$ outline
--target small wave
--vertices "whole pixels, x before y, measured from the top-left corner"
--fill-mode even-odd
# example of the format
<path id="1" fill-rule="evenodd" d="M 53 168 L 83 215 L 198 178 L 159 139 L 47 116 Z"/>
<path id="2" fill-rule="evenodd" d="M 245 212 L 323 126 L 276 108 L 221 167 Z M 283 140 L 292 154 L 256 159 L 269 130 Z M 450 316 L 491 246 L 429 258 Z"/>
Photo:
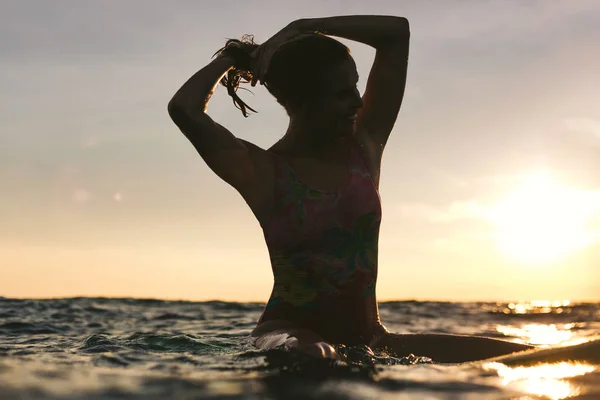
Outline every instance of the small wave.
<path id="1" fill-rule="evenodd" d="M 38 324 L 22 322 L 9 322 L 0 325 L 0 333 L 11 334 L 29 334 L 33 335 L 38 334 L 54 334 L 61 333 L 63 329 L 52 325 L 46 324 Z"/>
<path id="2" fill-rule="evenodd" d="M 124 343 L 131 347 L 150 351 L 169 352 L 204 352 L 211 350 L 217 349 L 220 347 L 202 341 L 190 335 L 160 335 L 144 333 L 136 333 L 124 339 Z"/>
<path id="3" fill-rule="evenodd" d="M 223 311 L 228 311 L 226 310 L 235 311 L 261 311 L 264 306 L 264 303 L 242 303 L 236 302 L 214 301 L 209 301 L 201 303 L 216 310 Z"/>
<path id="4" fill-rule="evenodd" d="M 257 369 L 286 374 L 291 373 L 306 377 L 333 376 L 349 378 L 354 377 L 373 378 L 377 373 L 377 369 L 382 366 L 403 365 L 432 364 L 432 359 L 425 357 L 417 357 L 411 354 L 400 358 L 392 357 L 384 353 L 374 353 L 368 346 L 362 345 L 351 346 L 337 345 L 336 352 L 340 355 L 340 360 L 319 359 L 291 350 L 282 349 L 258 350 L 248 350 L 237 355 L 236 358 L 240 360 L 255 360 L 264 359 L 265 363 L 260 365 Z"/>
<path id="5" fill-rule="evenodd" d="M 130 363 L 122 357 L 116 354 L 103 354 L 96 360 L 96 364 L 101 366 L 104 365 L 110 367 L 116 366 L 120 367 L 124 367 L 129 365 Z"/>
<path id="6" fill-rule="evenodd" d="M 155 306 L 159 305 L 161 306 L 182 304 L 185 303 L 190 303 L 187 301 L 169 301 L 149 298 L 145 299 L 126 298 L 120 299 L 115 299 L 101 298 L 97 300 L 109 302 L 115 302 L 133 305 L 140 305 L 147 306 L 151 305 Z"/>
<path id="7" fill-rule="evenodd" d="M 183 320 L 188 321 L 201 320 L 205 320 L 205 319 L 204 315 L 200 314 L 196 316 L 192 316 L 175 313 L 165 313 L 154 317 L 151 319 L 160 321 L 163 320 Z"/>
<path id="8" fill-rule="evenodd" d="M 84 340 L 83 344 L 80 348 L 83 352 L 88 353 L 99 353 L 119 351 L 125 347 L 120 345 L 117 342 L 111 339 L 104 335 L 99 334 L 95 334 L 88 337 Z"/>
<path id="9" fill-rule="evenodd" d="M 115 314 L 114 311 L 107 309 L 94 305 L 89 305 L 91 306 L 84 307 L 83 310 L 87 312 L 98 314 Z"/>

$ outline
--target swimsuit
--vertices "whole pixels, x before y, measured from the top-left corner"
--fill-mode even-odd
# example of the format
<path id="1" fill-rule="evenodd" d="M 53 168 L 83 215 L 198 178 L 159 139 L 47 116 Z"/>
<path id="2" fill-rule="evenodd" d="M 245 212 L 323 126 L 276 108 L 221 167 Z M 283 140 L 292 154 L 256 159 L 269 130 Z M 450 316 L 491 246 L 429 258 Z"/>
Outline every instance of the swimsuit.
<path id="1" fill-rule="evenodd" d="M 375 291 L 377 272 L 377 259 L 378 237 L 381 218 L 381 205 L 377 189 L 369 172 L 356 142 L 352 141 L 349 159 L 349 175 L 344 185 L 336 190 L 327 191 L 314 189 L 301 182 L 290 165 L 277 155 L 275 162 L 275 202 L 273 215 L 262 227 L 269 253 L 274 277 L 274 288 L 258 324 L 275 319 L 290 321 L 299 327 L 312 330 L 333 343 L 356 344 L 366 344 L 384 329 L 379 322 Z"/>

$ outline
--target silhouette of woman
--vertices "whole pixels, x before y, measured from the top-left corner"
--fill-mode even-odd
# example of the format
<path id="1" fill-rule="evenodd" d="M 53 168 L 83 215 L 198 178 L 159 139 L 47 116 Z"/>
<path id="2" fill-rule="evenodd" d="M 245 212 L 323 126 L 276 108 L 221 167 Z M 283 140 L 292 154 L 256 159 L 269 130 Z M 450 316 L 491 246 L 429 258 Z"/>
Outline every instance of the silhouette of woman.
<path id="1" fill-rule="evenodd" d="M 439 362 L 460 362 L 487 358 L 530 348 L 522 345 L 486 338 L 435 334 L 403 335 L 389 333 L 380 321 L 375 293 L 377 273 L 378 240 L 381 212 L 378 188 L 382 154 L 399 112 L 406 82 L 410 32 L 407 19 L 393 16 L 341 16 L 293 21 L 259 47 L 250 37 L 228 41 L 213 61 L 190 78 L 173 97 L 168 106 L 169 115 L 212 170 L 241 194 L 261 225 L 269 252 L 274 278 L 273 292 L 252 335 L 257 348 L 288 347 L 319 357 L 335 358 L 337 354 L 332 344 L 363 344 L 399 356 L 414 355 L 430 357 Z M 235 136 L 204 113 L 211 95 L 219 80 L 226 87 L 235 104 L 246 117 L 252 109 L 235 94 L 240 83 L 262 84 L 286 110 L 290 120 L 286 134 L 269 149 L 265 150 Z M 358 72 L 348 49 L 331 35 L 368 44 L 377 50 L 362 98 L 357 90 Z"/>

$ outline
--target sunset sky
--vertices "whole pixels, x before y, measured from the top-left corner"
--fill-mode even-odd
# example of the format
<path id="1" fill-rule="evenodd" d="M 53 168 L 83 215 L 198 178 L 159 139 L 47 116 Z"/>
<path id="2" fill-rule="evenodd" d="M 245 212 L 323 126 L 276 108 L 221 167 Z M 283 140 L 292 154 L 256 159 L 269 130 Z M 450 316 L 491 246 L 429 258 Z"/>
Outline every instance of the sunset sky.
<path id="1" fill-rule="evenodd" d="M 411 24 L 411 48 L 407 88 L 403 106 L 383 158 L 381 192 L 384 213 L 380 239 L 378 299 L 513 300 L 549 299 L 600 300 L 600 4 L 597 0 L 327 1 L 183 1 L 133 0 L 119 2 L 4 0 L 0 6 L 0 215 L 0 297 L 117 296 L 201 300 L 209 299 L 266 301 L 273 286 L 267 251 L 260 228 L 240 196 L 211 172 L 166 114 L 167 102 L 185 80 L 204 65 L 227 38 L 252 33 L 260 43 L 296 18 L 356 14 L 387 14 L 407 17 Z M 241 95 L 258 113 L 245 120 L 222 88 L 214 95 L 207 113 L 235 134 L 266 149 L 286 132 L 287 116 L 263 87 Z M 345 40 L 357 62 L 362 92 L 375 50 Z"/>

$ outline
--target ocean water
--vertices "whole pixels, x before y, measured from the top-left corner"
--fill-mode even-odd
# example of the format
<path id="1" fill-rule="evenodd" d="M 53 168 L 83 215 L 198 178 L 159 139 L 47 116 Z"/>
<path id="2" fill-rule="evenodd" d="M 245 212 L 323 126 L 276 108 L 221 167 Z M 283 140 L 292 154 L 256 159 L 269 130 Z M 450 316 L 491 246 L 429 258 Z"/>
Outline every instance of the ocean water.
<path id="1" fill-rule="evenodd" d="M 263 303 L 179 302 L 154 300 L 89 298 L 30 300 L 0 298 L 0 399 L 348 399 L 520 399 L 600 399 L 600 365 L 550 364 L 533 367 L 507 367 L 501 364 L 485 363 L 462 365 L 440 365 L 418 357 L 394 358 L 381 353 L 370 358 L 362 348 L 340 349 L 348 355 L 346 361 L 313 360 L 294 353 L 277 350 L 267 352 L 254 349 L 247 338 L 262 311 Z M 584 342 L 600 333 L 600 304 L 571 304 L 567 302 L 493 303 L 410 302 L 384 302 L 380 306 L 382 320 L 390 331 L 401 333 L 431 332 L 481 335 L 543 346 L 558 346 Z"/>

